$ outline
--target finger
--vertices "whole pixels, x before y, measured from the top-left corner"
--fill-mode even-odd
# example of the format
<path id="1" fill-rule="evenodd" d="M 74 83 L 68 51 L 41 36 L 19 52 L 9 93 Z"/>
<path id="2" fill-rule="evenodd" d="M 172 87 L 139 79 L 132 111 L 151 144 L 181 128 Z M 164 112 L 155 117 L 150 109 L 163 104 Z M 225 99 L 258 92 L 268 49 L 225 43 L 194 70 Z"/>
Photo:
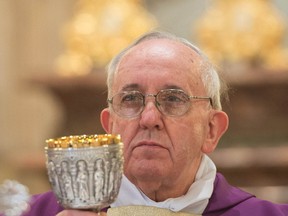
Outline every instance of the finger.
<path id="1" fill-rule="evenodd" d="M 57 214 L 56 216 L 95 216 L 99 215 L 101 216 L 105 216 L 108 215 L 104 212 L 101 212 L 100 214 L 90 211 L 73 210 L 63 210 L 63 211 Z"/>

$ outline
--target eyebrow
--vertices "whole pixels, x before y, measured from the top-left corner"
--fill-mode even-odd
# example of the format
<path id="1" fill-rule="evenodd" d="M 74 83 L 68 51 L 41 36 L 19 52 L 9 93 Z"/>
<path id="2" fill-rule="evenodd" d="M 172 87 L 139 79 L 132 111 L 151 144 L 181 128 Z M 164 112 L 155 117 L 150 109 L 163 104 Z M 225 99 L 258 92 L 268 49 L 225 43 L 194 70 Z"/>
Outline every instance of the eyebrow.
<path id="1" fill-rule="evenodd" d="M 125 91 L 138 90 L 140 89 L 140 85 L 135 83 L 131 83 L 133 84 L 128 84 L 122 87 L 121 91 Z M 164 88 L 161 88 L 161 90 L 166 89 L 177 89 L 185 91 L 184 90 L 184 89 L 176 85 L 164 85 Z"/>
<path id="2" fill-rule="evenodd" d="M 164 89 L 175 89 L 184 90 L 182 88 L 176 85 L 166 85 L 165 84 Z"/>
<path id="3" fill-rule="evenodd" d="M 130 84 L 123 86 L 121 90 L 124 91 L 126 91 L 138 89 L 141 87 L 139 85 L 135 83 L 136 84 Z"/>

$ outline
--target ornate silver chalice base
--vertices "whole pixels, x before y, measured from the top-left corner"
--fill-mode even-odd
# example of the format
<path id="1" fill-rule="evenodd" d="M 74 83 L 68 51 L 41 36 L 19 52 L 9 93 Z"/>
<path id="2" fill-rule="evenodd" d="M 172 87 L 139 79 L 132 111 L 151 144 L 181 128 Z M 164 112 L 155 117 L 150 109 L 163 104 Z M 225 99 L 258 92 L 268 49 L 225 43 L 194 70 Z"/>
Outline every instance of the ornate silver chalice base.
<path id="1" fill-rule="evenodd" d="M 102 209 L 110 205 L 116 198 L 118 194 L 123 171 L 123 145 L 119 135 L 103 134 L 105 135 L 87 135 L 63 137 L 54 139 L 46 140 L 47 146 L 45 147 L 46 161 L 49 179 L 52 189 L 57 197 L 60 204 L 65 208 L 92 210 L 98 212 Z"/>

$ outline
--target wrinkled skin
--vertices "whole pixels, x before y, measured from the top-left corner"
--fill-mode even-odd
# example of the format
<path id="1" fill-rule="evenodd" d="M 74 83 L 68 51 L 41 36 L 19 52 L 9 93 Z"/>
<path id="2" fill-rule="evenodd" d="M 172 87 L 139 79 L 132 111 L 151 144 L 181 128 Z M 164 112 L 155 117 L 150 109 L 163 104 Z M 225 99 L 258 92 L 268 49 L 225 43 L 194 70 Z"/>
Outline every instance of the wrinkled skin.
<path id="1" fill-rule="evenodd" d="M 203 154 L 212 152 L 216 146 L 220 137 L 225 131 L 227 127 L 228 121 L 227 115 L 221 111 L 217 111 L 211 108 L 208 100 L 193 101 L 190 109 L 185 115 L 178 117 L 172 117 L 166 116 L 160 113 L 155 105 L 154 97 L 146 99 L 146 105 L 144 110 L 139 117 L 129 119 L 120 117 L 112 111 L 105 109 L 102 113 L 102 124 L 105 130 L 109 133 L 120 133 L 124 143 L 124 156 L 125 160 L 124 171 L 126 176 L 150 198 L 156 201 L 162 201 L 168 198 L 180 196 L 186 193 L 188 189 L 193 182 Z M 139 44 L 123 57 L 114 78 L 114 82 L 112 91 L 112 95 L 124 90 L 137 90 L 145 94 L 156 94 L 160 89 L 174 88 L 181 89 L 190 95 L 201 96 L 207 96 L 199 74 L 199 55 L 188 47 L 180 43 L 165 39 L 152 39 Z"/>

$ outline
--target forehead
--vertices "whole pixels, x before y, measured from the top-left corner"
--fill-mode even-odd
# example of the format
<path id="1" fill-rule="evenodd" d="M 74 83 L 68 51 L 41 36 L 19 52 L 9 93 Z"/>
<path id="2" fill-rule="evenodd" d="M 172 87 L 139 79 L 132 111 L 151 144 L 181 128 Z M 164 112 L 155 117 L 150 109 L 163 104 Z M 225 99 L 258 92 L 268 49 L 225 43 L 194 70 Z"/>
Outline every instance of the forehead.
<path id="1" fill-rule="evenodd" d="M 193 65 L 200 61 L 200 57 L 198 53 L 190 47 L 180 42 L 169 39 L 162 38 L 160 39 L 151 39 L 144 41 L 133 47 L 127 52 L 121 60 L 120 65 L 129 62 L 132 57 L 134 62 L 138 57 L 142 62 L 144 59 L 148 60 L 148 59 L 152 60 L 155 58 L 165 60 L 165 59 L 170 61 L 174 59 L 176 61 L 180 59 L 191 62 Z"/>
<path id="2" fill-rule="evenodd" d="M 121 85 L 132 84 L 147 85 L 159 85 L 163 87 L 167 85 L 175 86 L 180 85 L 179 88 L 187 88 L 198 85 L 200 81 L 199 67 L 202 58 L 191 48 L 177 41 L 173 41 L 168 39 L 149 39 L 151 40 L 144 41 L 130 49 L 121 60 L 118 66 L 118 69 L 115 74 L 114 81 L 114 87 L 122 88 Z"/>

